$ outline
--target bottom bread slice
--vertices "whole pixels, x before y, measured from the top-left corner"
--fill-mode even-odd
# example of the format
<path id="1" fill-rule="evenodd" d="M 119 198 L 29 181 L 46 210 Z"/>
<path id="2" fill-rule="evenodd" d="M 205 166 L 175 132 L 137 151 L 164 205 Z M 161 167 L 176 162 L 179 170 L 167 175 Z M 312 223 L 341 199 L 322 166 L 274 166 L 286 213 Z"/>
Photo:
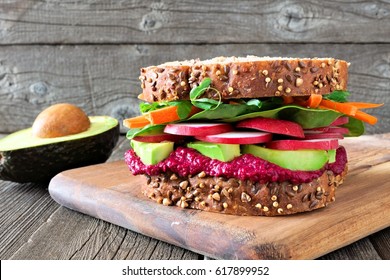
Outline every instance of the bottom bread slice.
<path id="1" fill-rule="evenodd" d="M 191 177 L 180 177 L 175 174 L 170 173 L 151 176 L 146 175 L 146 183 L 143 187 L 143 194 L 161 204 L 168 206 L 175 205 L 182 208 L 189 208 L 234 215 L 269 216 L 285 215 L 308 211 L 324 207 L 329 203 L 335 201 L 335 193 L 337 188 L 342 184 L 347 172 L 347 164 L 342 174 L 336 175 L 331 171 L 326 171 L 318 178 L 308 183 L 292 184 L 287 181 L 279 183 L 278 182 L 262 183 L 232 178 L 216 177 L 208 176 L 203 172 Z"/>

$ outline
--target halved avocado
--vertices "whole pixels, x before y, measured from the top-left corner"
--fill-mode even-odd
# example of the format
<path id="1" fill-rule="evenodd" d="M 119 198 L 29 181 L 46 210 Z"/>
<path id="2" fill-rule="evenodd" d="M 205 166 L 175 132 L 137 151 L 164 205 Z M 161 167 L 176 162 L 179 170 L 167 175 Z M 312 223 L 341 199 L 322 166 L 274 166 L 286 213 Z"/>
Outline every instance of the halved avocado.
<path id="1" fill-rule="evenodd" d="M 32 135 L 32 128 L 21 130 L 0 139 L 0 179 L 17 182 L 29 182 L 46 183 L 57 174 L 65 170 L 105 162 L 111 154 L 119 138 L 119 122 L 114 118 L 106 116 L 94 116 L 89 117 L 91 124 L 88 130 L 75 134 L 66 136 L 51 138 L 40 138 Z"/>

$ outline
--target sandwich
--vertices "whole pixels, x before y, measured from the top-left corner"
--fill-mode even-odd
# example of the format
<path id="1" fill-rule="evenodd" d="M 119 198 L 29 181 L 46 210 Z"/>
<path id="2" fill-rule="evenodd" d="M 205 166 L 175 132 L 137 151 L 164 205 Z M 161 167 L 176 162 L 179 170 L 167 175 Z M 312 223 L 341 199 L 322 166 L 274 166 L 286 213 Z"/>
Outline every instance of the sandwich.
<path id="1" fill-rule="evenodd" d="M 145 182 L 141 191 L 147 197 L 163 205 L 236 215 L 272 216 L 293 214 L 322 208 L 335 200 L 337 188 L 342 184 L 348 170 L 347 152 L 341 144 L 343 137 L 359 136 L 364 133 L 364 122 L 373 125 L 378 121 L 375 117 L 364 112 L 364 108 L 374 108 L 382 104 L 348 102 L 347 82 L 349 62 L 332 58 L 279 58 L 248 56 L 244 57 L 218 57 L 207 60 L 193 60 L 169 62 L 159 65 L 142 68 L 140 74 L 142 92 L 139 96 L 141 115 L 123 120 L 131 147 L 125 154 L 125 160 L 132 175 L 145 177 Z"/>

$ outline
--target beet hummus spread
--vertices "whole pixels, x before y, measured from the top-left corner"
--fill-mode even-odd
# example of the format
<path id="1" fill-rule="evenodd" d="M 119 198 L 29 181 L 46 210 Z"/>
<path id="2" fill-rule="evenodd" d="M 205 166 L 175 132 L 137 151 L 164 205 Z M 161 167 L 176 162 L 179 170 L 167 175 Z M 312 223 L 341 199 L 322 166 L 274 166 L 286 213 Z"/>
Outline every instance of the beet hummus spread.
<path id="1" fill-rule="evenodd" d="M 135 154 L 133 150 L 130 150 L 125 153 L 125 160 L 131 172 L 135 175 L 143 174 L 151 176 L 169 172 L 178 174 L 179 176 L 184 177 L 197 174 L 203 171 L 210 176 L 232 178 L 237 178 L 241 180 L 247 180 L 258 181 L 262 183 L 269 182 L 278 182 L 289 181 L 294 184 L 301 183 L 307 183 L 321 176 L 325 170 L 330 170 L 336 175 L 341 174 L 343 171 L 347 162 L 347 155 L 344 147 L 340 146 L 337 150 L 335 163 L 327 164 L 321 169 L 316 171 L 294 171 L 280 167 L 274 164 L 249 154 L 244 154 L 236 158 L 229 162 L 224 162 L 204 156 L 192 148 L 179 147 L 172 152 L 169 157 L 155 165 L 147 165 L 143 164 L 140 158 Z"/>

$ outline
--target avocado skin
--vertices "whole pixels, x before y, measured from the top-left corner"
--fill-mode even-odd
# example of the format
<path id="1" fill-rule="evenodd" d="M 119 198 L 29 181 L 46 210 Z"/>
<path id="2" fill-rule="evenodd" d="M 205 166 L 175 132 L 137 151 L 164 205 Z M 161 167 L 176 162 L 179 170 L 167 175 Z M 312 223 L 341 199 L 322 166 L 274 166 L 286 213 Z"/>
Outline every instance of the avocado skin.
<path id="1" fill-rule="evenodd" d="M 0 151 L 0 180 L 11 181 L 22 183 L 32 182 L 37 183 L 47 183 L 57 174 L 65 170 L 105 162 L 110 156 L 119 138 L 119 132 L 120 126 L 118 125 L 102 133 L 84 138 L 55 143 L 35 147 L 6 151 Z"/>

